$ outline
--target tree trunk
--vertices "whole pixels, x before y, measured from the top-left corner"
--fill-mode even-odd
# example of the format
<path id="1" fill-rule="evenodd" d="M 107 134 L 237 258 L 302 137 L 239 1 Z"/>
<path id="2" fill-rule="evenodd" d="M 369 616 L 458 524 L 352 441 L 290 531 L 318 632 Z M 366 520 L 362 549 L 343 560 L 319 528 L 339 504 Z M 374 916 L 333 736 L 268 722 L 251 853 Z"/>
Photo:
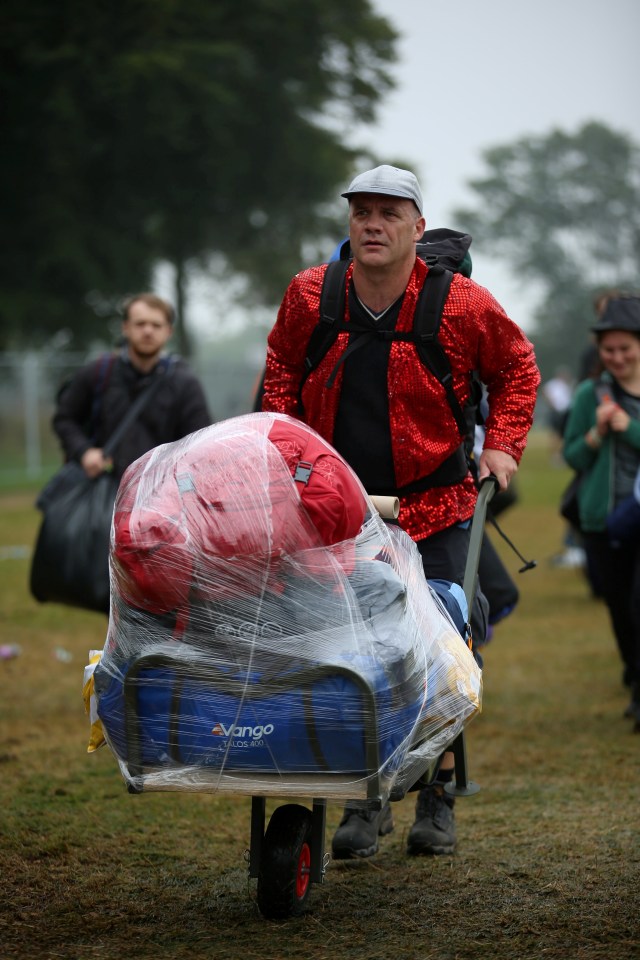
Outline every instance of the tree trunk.
<path id="1" fill-rule="evenodd" d="M 192 355 L 192 346 L 186 323 L 186 307 L 187 303 L 186 290 L 187 273 L 184 260 L 179 260 L 175 265 L 176 269 L 175 290 L 176 324 L 175 329 L 174 338 L 178 352 L 187 359 Z"/>

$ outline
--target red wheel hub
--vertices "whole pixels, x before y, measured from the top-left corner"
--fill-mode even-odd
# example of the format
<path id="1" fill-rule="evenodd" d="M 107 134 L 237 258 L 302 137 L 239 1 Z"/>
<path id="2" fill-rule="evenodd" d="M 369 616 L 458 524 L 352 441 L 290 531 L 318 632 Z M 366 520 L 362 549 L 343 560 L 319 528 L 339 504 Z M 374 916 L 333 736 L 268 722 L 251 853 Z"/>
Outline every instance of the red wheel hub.
<path id="1" fill-rule="evenodd" d="M 305 895 L 309 886 L 310 878 L 310 872 L 311 854 L 309 845 L 305 842 L 301 849 L 298 861 L 296 877 L 296 897 L 301 900 Z"/>

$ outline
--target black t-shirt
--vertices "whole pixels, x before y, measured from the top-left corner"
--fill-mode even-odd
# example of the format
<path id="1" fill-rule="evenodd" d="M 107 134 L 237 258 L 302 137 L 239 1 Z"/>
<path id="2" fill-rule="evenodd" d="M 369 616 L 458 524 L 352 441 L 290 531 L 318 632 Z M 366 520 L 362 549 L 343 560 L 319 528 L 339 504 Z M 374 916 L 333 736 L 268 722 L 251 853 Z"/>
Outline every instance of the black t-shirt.
<path id="1" fill-rule="evenodd" d="M 354 349 L 344 361 L 343 379 L 332 444 L 355 471 L 369 493 L 396 489 L 390 427 L 388 387 L 388 366 L 391 341 L 373 337 Z M 395 330 L 403 297 L 399 298 L 379 319 L 375 319 L 358 300 L 353 282 L 349 286 L 349 320 L 361 328 Z M 367 335 L 357 332 L 350 334 L 349 347 L 360 337 Z"/>

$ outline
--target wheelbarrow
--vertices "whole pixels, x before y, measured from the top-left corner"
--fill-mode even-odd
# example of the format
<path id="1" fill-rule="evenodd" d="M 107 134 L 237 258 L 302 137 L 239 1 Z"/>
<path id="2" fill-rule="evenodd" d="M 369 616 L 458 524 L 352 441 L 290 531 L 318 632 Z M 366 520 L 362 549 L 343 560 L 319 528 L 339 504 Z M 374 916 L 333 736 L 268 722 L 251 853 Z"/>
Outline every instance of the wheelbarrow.
<path id="1" fill-rule="evenodd" d="M 313 634 L 322 638 L 324 657 L 313 659 L 298 656 L 307 635 L 295 634 L 296 655 L 287 636 L 277 636 L 277 644 L 270 643 L 267 669 L 255 659 L 256 635 L 275 630 L 275 620 L 242 620 L 242 611 L 235 617 L 219 617 L 219 607 L 207 608 L 207 637 L 201 628 L 187 642 L 168 635 L 162 623 L 132 614 L 123 630 L 132 649 L 139 648 L 123 662 L 98 665 L 95 676 L 100 716 L 130 793 L 164 790 L 240 793 L 252 797 L 248 873 L 256 881 L 259 912 L 271 920 L 298 915 L 306 905 L 312 884 L 323 882 L 330 857 L 325 851 L 327 802 L 363 801 L 380 806 L 388 799 L 399 800 L 418 779 L 430 779 L 445 748 L 454 751 L 456 781 L 446 789 L 455 796 L 471 796 L 480 788 L 469 779 L 463 725 L 477 707 L 465 704 L 465 713 L 428 728 L 425 717 L 434 706 L 434 696 L 412 650 L 401 659 L 379 662 L 375 657 L 359 656 L 335 646 L 335 629 Z M 468 611 L 474 596 L 487 506 L 498 485 L 494 477 L 481 484 L 473 519 L 463 587 Z M 390 730 L 388 706 L 403 693 L 404 700 L 393 715 L 399 730 Z M 267 824 L 267 798 L 291 800 L 276 807 Z M 280 745 L 274 745 L 275 730 L 288 724 L 291 729 Z M 406 535 L 391 527 L 389 535 L 405 549 Z M 393 620 L 399 599 L 395 596 L 382 618 Z M 328 738 L 319 718 L 330 716 L 331 731 L 340 735 Z M 214 657 L 207 645 L 213 624 L 218 646 Z M 458 633 L 455 643 L 473 665 L 473 660 Z M 238 667 L 237 647 L 252 652 Z M 424 583 L 419 557 L 416 566 Z"/>

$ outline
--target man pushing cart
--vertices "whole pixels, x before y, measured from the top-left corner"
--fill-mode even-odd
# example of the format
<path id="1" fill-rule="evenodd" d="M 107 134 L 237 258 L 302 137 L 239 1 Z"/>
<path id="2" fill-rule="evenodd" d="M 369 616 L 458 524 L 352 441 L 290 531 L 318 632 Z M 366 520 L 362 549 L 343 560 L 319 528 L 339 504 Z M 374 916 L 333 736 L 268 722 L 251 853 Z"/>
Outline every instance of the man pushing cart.
<path id="1" fill-rule="evenodd" d="M 269 340 L 261 409 L 297 416 L 316 429 L 351 465 L 369 493 L 399 497 L 399 524 L 417 544 L 426 577 L 462 584 L 469 543 L 469 525 L 478 493 L 469 464 L 478 385 L 486 387 L 489 407 L 483 451 L 475 472 L 480 481 L 493 474 L 504 491 L 518 468 L 532 421 L 539 376 L 531 343 L 487 290 L 470 279 L 469 236 L 446 230 L 425 231 L 422 192 L 414 173 L 385 164 L 357 175 L 342 195 L 349 203 L 349 258 L 303 270 L 290 282 Z M 453 803 L 443 788 L 453 775 L 453 755 L 444 754 L 436 782 L 420 787 L 416 803 L 416 819 L 408 835 L 409 854 L 452 854 L 456 843 Z M 333 842 L 334 857 L 371 856 L 378 849 L 378 836 L 392 830 L 391 809 L 349 803 Z M 481 645 L 486 635 L 486 604 L 480 591 L 474 598 L 471 620 L 475 645 Z"/>

